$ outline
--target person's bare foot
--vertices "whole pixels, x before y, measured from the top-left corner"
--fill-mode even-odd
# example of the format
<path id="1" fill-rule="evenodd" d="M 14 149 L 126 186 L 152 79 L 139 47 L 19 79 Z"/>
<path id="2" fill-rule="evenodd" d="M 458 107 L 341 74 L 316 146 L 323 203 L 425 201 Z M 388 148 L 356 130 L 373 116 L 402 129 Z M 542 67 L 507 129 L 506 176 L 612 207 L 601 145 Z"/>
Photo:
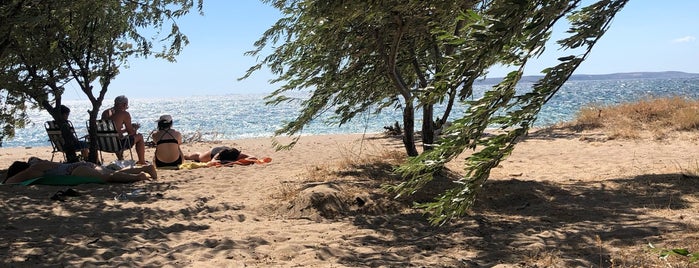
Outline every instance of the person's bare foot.
<path id="1" fill-rule="evenodd" d="M 156 180 L 157 178 L 157 171 L 155 166 L 153 165 L 146 165 L 148 166 L 143 166 L 143 170 L 150 175 L 150 176 L 152 180 Z"/>
<path id="2" fill-rule="evenodd" d="M 148 173 L 142 172 L 141 172 L 137 174 L 137 178 L 141 181 L 144 181 L 152 179 L 146 174 Z"/>

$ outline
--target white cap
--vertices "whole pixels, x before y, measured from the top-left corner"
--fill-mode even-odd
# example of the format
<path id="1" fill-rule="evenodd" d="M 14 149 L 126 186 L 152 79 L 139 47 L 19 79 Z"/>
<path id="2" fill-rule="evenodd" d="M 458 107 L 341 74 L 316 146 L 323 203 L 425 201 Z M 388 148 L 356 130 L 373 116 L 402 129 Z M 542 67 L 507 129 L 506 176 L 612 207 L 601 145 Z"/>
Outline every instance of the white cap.
<path id="1" fill-rule="evenodd" d="M 161 121 L 165 123 L 172 123 L 172 117 L 169 115 L 163 115 L 159 118 L 158 122 L 162 122 Z"/>

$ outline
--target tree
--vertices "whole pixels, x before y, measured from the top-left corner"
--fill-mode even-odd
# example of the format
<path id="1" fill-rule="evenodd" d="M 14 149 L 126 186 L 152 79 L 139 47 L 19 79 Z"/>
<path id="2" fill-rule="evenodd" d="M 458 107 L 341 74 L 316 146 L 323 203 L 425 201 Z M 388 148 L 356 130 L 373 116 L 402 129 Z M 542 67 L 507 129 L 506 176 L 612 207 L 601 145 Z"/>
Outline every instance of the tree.
<path id="1" fill-rule="evenodd" d="M 275 133 L 294 135 L 324 111 L 334 110 L 339 124 L 349 121 L 357 114 L 368 111 L 378 112 L 389 107 L 403 107 L 404 143 L 408 155 L 417 156 L 412 137 L 414 106 L 423 109 L 423 144 L 431 147 L 397 170 L 409 180 L 390 188 L 400 195 L 407 195 L 422 187 L 451 160 L 466 149 L 481 149 L 465 160 L 467 173 L 459 186 L 444 193 L 435 202 L 423 205 L 432 215 L 433 223 L 440 223 L 464 213 L 470 207 L 478 190 L 487 179 L 490 170 L 512 151 L 517 139 L 528 131 L 542 105 L 550 99 L 584 59 L 594 44 L 605 32 L 615 14 L 626 4 L 627 0 L 601 0 L 581 8 L 581 0 L 525 1 L 511 0 L 461 1 L 363 1 L 359 3 L 346 1 L 266 1 L 282 11 L 285 16 L 274 24 L 255 44 L 256 48 L 248 55 L 258 55 L 269 45 L 283 42 L 247 72 L 243 79 L 265 66 L 278 76 L 270 82 L 284 82 L 279 88 L 267 97 L 268 105 L 295 100 L 286 96 L 286 92 L 294 90 L 310 90 L 310 97 L 301 102 L 303 108 L 299 116 Z M 455 121 L 441 140 L 431 140 L 432 104 L 448 101 L 448 107 L 456 100 L 463 101 L 473 97 L 472 82 L 486 74 L 488 69 L 496 65 L 507 65 L 516 69 L 479 99 L 465 103 L 468 108 L 465 115 Z M 559 65 L 543 70 L 545 76 L 526 94 L 516 95 L 515 88 L 528 61 L 541 55 L 555 25 L 567 16 L 571 22 L 570 37 L 560 41 L 563 49 L 578 50 L 581 54 L 562 57 Z M 485 136 L 486 129 L 494 126 L 503 129 L 503 134 Z M 449 108 L 437 123 L 442 123 L 449 115 Z"/>
<path id="2" fill-rule="evenodd" d="M 412 159 L 398 169 L 399 173 L 411 179 L 392 188 L 396 193 L 408 195 L 423 187 L 437 173 L 443 169 L 443 165 L 467 149 L 476 151 L 466 158 L 465 168 L 466 176 L 460 180 L 457 186 L 440 195 L 435 201 L 419 206 L 431 213 L 430 217 L 433 224 L 439 224 L 464 214 L 472 205 L 477 194 L 487 180 L 491 169 L 496 166 L 511 153 L 518 139 L 525 135 L 536 119 L 541 108 L 562 86 L 589 54 L 595 44 L 607 30 L 614 16 L 624 7 L 628 0 L 603 0 L 577 10 L 567 8 L 565 12 L 550 15 L 559 17 L 567 14 L 572 27 L 567 31 L 571 36 L 558 41 L 563 49 L 582 49 L 581 54 L 562 57 L 558 59 L 560 63 L 553 67 L 543 70 L 544 77 L 534 84 L 531 91 L 516 96 L 515 87 L 530 56 L 522 57 L 519 70 L 510 73 L 503 81 L 487 92 L 483 98 L 469 102 L 468 112 L 447 130 L 447 134 L 435 149 Z M 528 39 L 524 44 L 533 44 L 528 51 L 535 51 L 539 48 L 543 49 L 543 43 L 536 39 Z M 486 127 L 495 126 L 503 131 L 495 135 L 485 135 Z"/>
<path id="3" fill-rule="evenodd" d="M 94 123 L 111 80 L 115 78 L 130 57 L 147 57 L 153 55 L 173 62 L 175 57 L 189 41 L 180 31 L 174 19 L 187 14 L 194 4 L 194 0 L 137 1 L 125 0 L 91 1 L 87 0 L 65 0 L 47 1 L 15 0 L 3 5 L 3 19 L 15 23 L 8 26 L 8 35 L 1 40 L 4 55 L 0 61 L 3 71 L 0 88 L 14 99 L 27 100 L 46 110 L 61 124 L 64 134 L 70 133 L 60 114 L 61 96 L 67 83 L 76 83 L 91 101 L 90 120 L 90 129 L 94 129 Z M 160 52 L 153 52 L 153 40 L 166 25 L 171 29 L 160 42 L 167 42 Z M 11 121 L 4 121 L 6 125 L 22 126 L 26 121 L 26 117 Z M 74 144 L 67 144 L 69 161 L 75 161 Z M 90 161 L 97 162 L 96 145 L 91 144 Z M 21 106 L 6 102 L 4 105 L 23 110 Z M 198 0 L 198 8 L 200 11 L 204 0 Z M 90 130 L 90 137 L 94 139 L 94 133 Z M 144 33 L 151 33 L 149 38 Z"/>
<path id="4" fill-rule="evenodd" d="M 283 39 L 284 42 L 258 64 L 250 68 L 242 80 L 266 65 L 279 77 L 271 82 L 285 82 L 282 86 L 267 97 L 268 104 L 278 104 L 283 102 L 298 101 L 285 95 L 287 91 L 311 89 L 311 98 L 302 101 L 303 110 L 297 118 L 275 133 L 293 135 L 303 130 L 304 126 L 326 110 L 334 109 L 337 123 L 341 125 L 351 120 L 354 116 L 368 111 L 379 113 L 383 108 L 402 108 L 404 131 L 403 141 L 408 155 L 417 156 L 414 139 L 415 101 L 426 111 L 423 117 L 423 137 L 432 137 L 432 122 L 431 105 L 442 100 L 442 96 L 433 96 L 428 89 L 434 86 L 456 88 L 455 84 L 448 84 L 446 74 L 439 72 L 454 50 L 436 38 L 432 31 L 437 24 L 458 29 L 462 23 L 457 19 L 462 11 L 481 1 L 274 1 L 274 5 L 281 10 L 285 17 L 276 22 L 255 44 L 257 50 L 249 51 L 248 55 L 257 55 L 268 45 Z"/>

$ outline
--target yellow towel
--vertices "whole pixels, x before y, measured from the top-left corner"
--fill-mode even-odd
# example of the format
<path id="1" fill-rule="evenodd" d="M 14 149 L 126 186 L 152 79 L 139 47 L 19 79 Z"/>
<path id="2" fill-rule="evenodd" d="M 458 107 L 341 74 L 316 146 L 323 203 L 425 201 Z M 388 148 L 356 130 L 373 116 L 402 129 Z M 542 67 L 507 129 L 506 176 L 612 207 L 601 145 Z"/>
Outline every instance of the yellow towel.
<path id="1" fill-rule="evenodd" d="M 204 162 L 205 163 L 197 162 L 186 162 L 179 165 L 179 169 L 192 169 L 208 167 L 208 163 Z"/>

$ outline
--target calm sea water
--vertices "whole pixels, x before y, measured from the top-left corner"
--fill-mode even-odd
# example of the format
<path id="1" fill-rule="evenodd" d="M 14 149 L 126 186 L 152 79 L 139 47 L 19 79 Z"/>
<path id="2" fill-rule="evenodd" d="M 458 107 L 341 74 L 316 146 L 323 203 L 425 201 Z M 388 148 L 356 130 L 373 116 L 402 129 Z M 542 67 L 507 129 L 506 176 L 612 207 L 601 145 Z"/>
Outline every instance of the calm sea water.
<path id="1" fill-rule="evenodd" d="M 294 117 L 299 109 L 299 105 L 289 104 L 274 106 L 264 106 L 263 95 L 224 95 L 222 96 L 204 96 L 181 98 L 137 99 L 131 98 L 129 110 L 134 120 L 142 125 L 141 132 L 146 134 L 156 127 L 155 121 L 162 114 L 171 114 L 174 119 L 174 127 L 188 137 L 195 133 L 201 133 L 204 140 L 217 140 L 262 137 L 271 137 L 275 130 Z M 535 125 L 544 126 L 572 119 L 581 107 L 591 104 L 610 104 L 628 102 L 651 97 L 678 96 L 695 99 L 699 98 L 699 77 L 690 79 L 661 79 L 570 81 L 543 108 Z M 341 126 L 327 124 L 330 114 L 320 118 L 304 129 L 303 134 L 373 133 L 384 131 L 383 127 L 391 125 L 397 121 L 402 122 L 400 110 L 385 110 L 379 115 L 366 114 L 356 117 L 353 121 Z M 27 147 L 50 146 L 42 123 L 51 119 L 46 111 L 30 111 L 30 118 L 33 122 L 23 129 L 18 129 L 14 138 L 3 141 L 3 147 Z M 87 133 L 85 123 L 88 118 L 87 111 L 91 106 L 88 101 L 69 101 L 64 103 L 72 108 L 71 120 L 74 124 L 79 136 Z M 478 86 L 476 99 L 490 86 Z M 464 107 L 460 106 L 450 118 L 456 118 Z M 520 90 L 525 91 L 530 85 L 525 84 Z M 111 101 L 106 101 L 105 106 L 111 106 Z M 419 110 L 415 118 L 421 118 Z M 419 120 L 415 126 L 421 126 Z"/>

